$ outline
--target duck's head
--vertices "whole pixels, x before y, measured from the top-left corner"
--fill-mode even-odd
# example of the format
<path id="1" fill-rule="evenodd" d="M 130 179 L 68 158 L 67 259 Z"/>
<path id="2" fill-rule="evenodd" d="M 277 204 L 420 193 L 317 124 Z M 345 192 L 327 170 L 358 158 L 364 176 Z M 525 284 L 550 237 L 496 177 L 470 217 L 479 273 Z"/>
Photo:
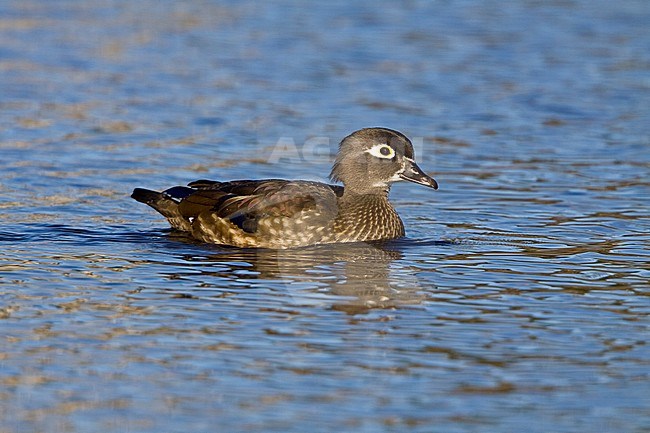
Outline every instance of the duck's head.
<path id="1" fill-rule="evenodd" d="M 439 188 L 437 182 L 419 168 L 414 159 L 413 145 L 407 137 L 398 131 L 385 128 L 366 128 L 354 132 L 342 140 L 330 177 L 334 181 L 340 181 L 346 186 L 346 190 L 358 193 L 369 193 L 377 191 L 388 191 L 391 183 L 396 181 L 405 180 L 420 184 L 435 189 Z"/>

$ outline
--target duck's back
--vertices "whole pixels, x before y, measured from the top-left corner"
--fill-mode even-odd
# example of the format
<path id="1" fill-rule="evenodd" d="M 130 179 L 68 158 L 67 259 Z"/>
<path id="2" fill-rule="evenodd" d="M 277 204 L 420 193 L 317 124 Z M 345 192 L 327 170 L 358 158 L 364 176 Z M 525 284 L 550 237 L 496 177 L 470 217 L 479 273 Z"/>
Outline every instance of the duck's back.
<path id="1" fill-rule="evenodd" d="M 173 187 L 161 193 L 139 189 L 132 194 L 136 200 L 144 202 L 163 214 L 174 228 L 189 232 L 196 238 L 207 242 L 244 247 L 287 248 L 320 243 L 321 239 L 331 233 L 338 211 L 338 197 L 344 192 L 342 187 L 307 181 L 291 181 L 278 179 L 223 182 L 203 180 L 190 183 L 188 187 Z"/>

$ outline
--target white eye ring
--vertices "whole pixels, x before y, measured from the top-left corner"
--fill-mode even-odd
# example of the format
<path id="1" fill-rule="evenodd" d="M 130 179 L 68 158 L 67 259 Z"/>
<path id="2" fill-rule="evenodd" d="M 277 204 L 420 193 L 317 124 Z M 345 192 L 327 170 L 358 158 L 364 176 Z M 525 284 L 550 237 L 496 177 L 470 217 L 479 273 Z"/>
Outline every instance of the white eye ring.
<path id="1" fill-rule="evenodd" d="M 365 151 L 366 152 L 373 156 L 384 159 L 392 159 L 395 155 L 395 151 L 392 147 L 387 144 L 382 144 L 375 145 L 371 148 Z"/>

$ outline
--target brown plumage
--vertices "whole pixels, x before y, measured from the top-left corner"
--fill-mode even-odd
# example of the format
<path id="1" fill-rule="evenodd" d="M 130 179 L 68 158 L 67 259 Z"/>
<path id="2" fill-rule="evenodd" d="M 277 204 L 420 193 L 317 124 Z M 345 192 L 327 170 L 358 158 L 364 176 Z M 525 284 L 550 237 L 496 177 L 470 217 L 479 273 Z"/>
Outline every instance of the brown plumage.
<path id="1" fill-rule="evenodd" d="M 256 247 L 280 249 L 317 244 L 391 239 L 404 236 L 404 228 L 401 220 L 387 199 L 391 182 L 404 179 L 436 189 L 438 184 L 415 164 L 411 142 L 402 133 L 384 128 L 369 128 L 357 131 L 343 139 L 330 178 L 343 183 L 344 187 L 309 181 L 292 181 L 280 179 L 244 180 L 225 182 L 201 180 L 190 183 L 187 187 L 177 186 L 161 192 L 137 188 L 133 191 L 132 198 L 150 206 L 166 217 L 173 228 L 190 233 L 193 237 L 206 242 L 243 247 Z"/>

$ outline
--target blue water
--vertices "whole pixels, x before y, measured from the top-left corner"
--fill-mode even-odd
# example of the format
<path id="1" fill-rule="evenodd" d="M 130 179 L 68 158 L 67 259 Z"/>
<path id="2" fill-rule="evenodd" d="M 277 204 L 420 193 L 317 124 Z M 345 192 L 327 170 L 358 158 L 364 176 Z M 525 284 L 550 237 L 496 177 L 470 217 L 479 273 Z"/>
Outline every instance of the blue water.
<path id="1" fill-rule="evenodd" d="M 0 2 L 0 432 L 73 432 L 344 431 L 367 432 L 650 432 L 650 57 L 650 5 L 645 1 L 498 2 L 494 1 L 375 1 L 311 3 L 290 2 L 55 1 Z M 390 197 L 406 225 L 407 238 L 381 244 L 324 246 L 283 252 L 242 250 L 202 244 L 170 231 L 162 217 L 128 197 L 134 187 L 160 189 L 202 178 L 225 179 L 280 177 L 325 181 L 339 140 L 352 131 L 372 125 L 398 129 L 413 139 L 419 164 L 441 184 L 438 192 L 411 184 L 395 184 Z"/>

